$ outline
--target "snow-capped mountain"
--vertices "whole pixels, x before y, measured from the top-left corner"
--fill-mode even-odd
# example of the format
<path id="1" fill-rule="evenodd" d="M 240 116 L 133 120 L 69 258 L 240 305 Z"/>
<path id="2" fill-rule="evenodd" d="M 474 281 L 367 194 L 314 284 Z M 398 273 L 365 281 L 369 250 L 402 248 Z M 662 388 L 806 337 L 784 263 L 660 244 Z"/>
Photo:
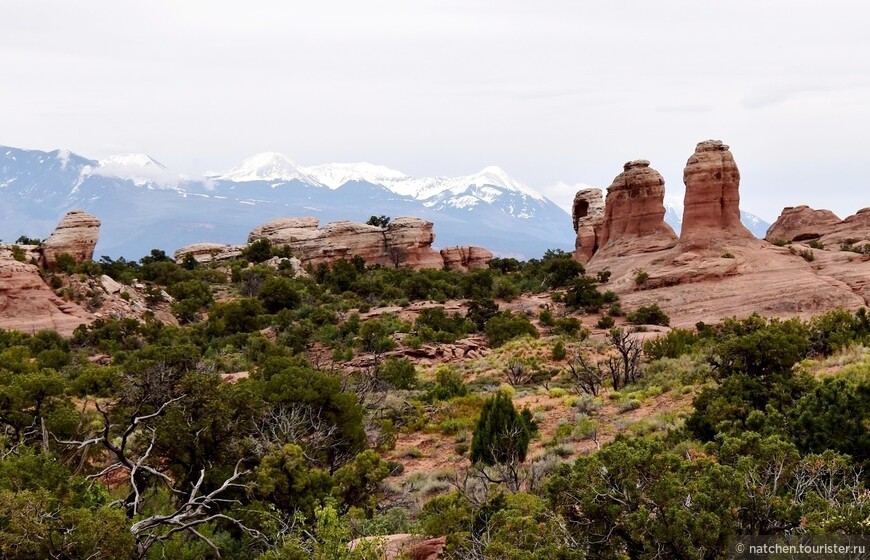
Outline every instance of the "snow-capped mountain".
<path id="1" fill-rule="evenodd" d="M 145 154 L 127 153 L 110 156 L 99 161 L 97 166 L 82 170 L 82 173 L 128 180 L 141 187 L 156 188 L 177 188 L 182 179 L 180 175 L 174 173 L 159 162 Z"/>
<path id="2" fill-rule="evenodd" d="M 170 251 L 190 242 L 203 241 L 242 243 L 253 226 L 283 216 L 317 216 L 323 223 L 340 219 L 364 221 L 371 215 L 415 215 L 434 222 L 437 247 L 471 244 L 485 246 L 498 254 L 529 258 L 538 256 L 548 249 L 572 249 L 574 236 L 569 215 L 546 198 L 494 166 L 462 177 L 415 178 L 387 167 L 365 163 L 328 164 L 305 167 L 278 153 L 257 154 L 228 171 L 196 179 L 184 178 L 145 154 L 123 154 L 96 161 L 63 151 L 47 152 L 0 147 L 0 239 L 14 239 L 21 235 L 45 238 L 66 210 L 80 207 L 99 216 L 103 223 L 97 254 L 138 258 L 154 247 Z"/>
<path id="3" fill-rule="evenodd" d="M 239 183 L 243 182 L 262 181 L 284 182 L 298 180 L 313 184 L 319 183 L 309 176 L 308 172 L 288 157 L 274 152 L 267 152 L 254 155 L 244 160 L 241 164 L 226 172 L 210 178 L 216 181 L 226 181 Z"/>
<path id="4" fill-rule="evenodd" d="M 413 180 L 403 173 L 385 166 L 371 164 L 363 162 L 357 163 L 335 163 L 319 165 L 305 168 L 306 173 L 314 180 L 332 189 L 336 189 L 349 182 L 364 182 L 385 187 L 394 192 L 400 192 L 392 187 L 398 183 Z"/>

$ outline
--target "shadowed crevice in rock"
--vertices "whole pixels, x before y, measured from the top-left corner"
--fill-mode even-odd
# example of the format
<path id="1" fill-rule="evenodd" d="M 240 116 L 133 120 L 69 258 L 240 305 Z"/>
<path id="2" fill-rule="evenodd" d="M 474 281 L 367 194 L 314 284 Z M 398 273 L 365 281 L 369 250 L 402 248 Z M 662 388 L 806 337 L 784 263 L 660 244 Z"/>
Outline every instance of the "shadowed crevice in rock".
<path id="1" fill-rule="evenodd" d="M 581 262 L 587 262 L 599 248 L 598 237 L 603 221 L 605 206 L 602 190 L 598 188 L 587 188 L 576 193 L 572 208 L 572 219 L 576 236 L 574 258 Z"/>

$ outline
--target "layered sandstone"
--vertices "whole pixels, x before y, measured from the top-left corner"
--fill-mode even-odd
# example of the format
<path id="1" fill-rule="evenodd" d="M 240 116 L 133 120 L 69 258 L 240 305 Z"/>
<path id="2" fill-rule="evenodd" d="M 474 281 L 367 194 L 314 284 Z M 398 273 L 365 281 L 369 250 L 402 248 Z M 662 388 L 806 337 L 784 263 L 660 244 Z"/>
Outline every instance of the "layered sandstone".
<path id="1" fill-rule="evenodd" d="M 36 266 L 0 257 L 0 328 L 18 330 L 29 333 L 45 329 L 54 330 L 65 336 L 70 336 L 77 326 L 90 322 L 93 318 L 89 313 L 74 303 L 66 302 L 56 295 L 43 281 Z"/>
<path id="2" fill-rule="evenodd" d="M 53 266 L 57 261 L 58 256 L 65 253 L 73 257 L 76 263 L 86 262 L 92 260 L 95 247 L 99 237 L 100 219 L 81 210 L 74 210 L 67 213 L 49 237 L 42 245 L 43 262 L 45 266 Z"/>
<path id="3" fill-rule="evenodd" d="M 599 249 L 594 254 L 595 258 L 601 258 L 659 251 L 674 246 L 678 239 L 671 227 L 664 222 L 664 180 L 658 172 L 650 167 L 648 160 L 636 160 L 625 163 L 623 172 L 619 174 L 608 188 L 603 219 L 600 232 L 596 237 Z"/>
<path id="4" fill-rule="evenodd" d="M 175 251 L 174 255 L 176 262 L 180 264 L 190 254 L 197 262 L 206 263 L 213 261 L 219 261 L 239 257 L 244 247 L 243 245 L 232 245 L 213 243 L 194 243 L 183 247 Z"/>
<path id="5" fill-rule="evenodd" d="M 786 207 L 776 221 L 771 225 L 766 234 L 765 239 L 772 242 L 779 241 L 791 242 L 812 239 L 817 239 L 831 232 L 843 222 L 831 211 L 823 209 L 817 210 L 805 205 L 794 207 Z"/>
<path id="6" fill-rule="evenodd" d="M 320 236 L 319 225 L 319 220 L 314 217 L 288 217 L 277 219 L 258 226 L 253 229 L 249 235 L 248 239 L 248 243 L 264 238 L 268 239 L 274 244 L 291 244 L 295 242 L 315 238 Z"/>
<path id="7" fill-rule="evenodd" d="M 870 208 L 865 208 L 860 210 L 855 214 L 846 218 L 839 224 L 835 226 L 828 232 L 822 236 L 821 241 L 827 245 L 846 245 L 861 246 L 870 242 Z"/>
<path id="8" fill-rule="evenodd" d="M 396 560 L 400 558 L 410 560 L 439 560 L 446 545 L 446 537 L 429 538 L 408 534 L 396 534 L 387 536 L 371 537 L 364 537 L 353 541 L 347 546 L 351 551 L 367 542 L 374 546 L 382 547 L 383 560 Z"/>
<path id="9" fill-rule="evenodd" d="M 680 242 L 684 249 L 707 248 L 717 244 L 726 238 L 730 240 L 740 239 L 755 240 L 751 232 L 740 222 L 739 195 L 740 173 L 728 146 L 718 140 L 707 140 L 697 144 L 694 154 L 689 159 L 684 170 L 684 181 L 686 188 L 684 203 L 684 210 Z"/>
<path id="10" fill-rule="evenodd" d="M 485 268 L 493 254 L 485 249 L 474 247 L 453 248 L 447 251 L 447 264 L 444 255 L 431 248 L 435 238 L 432 222 L 414 217 L 398 217 L 384 228 L 350 221 L 330 222 L 321 228 L 316 217 L 300 218 L 282 218 L 257 227 L 249 234 L 248 243 L 267 238 L 273 245 L 288 245 L 291 252 L 299 258 L 303 266 L 327 263 L 359 256 L 369 265 L 418 269 L 453 267 L 461 269 Z M 176 253 L 176 260 L 180 255 L 186 248 Z"/>
<path id="11" fill-rule="evenodd" d="M 474 270 L 487 268 L 494 255 L 488 250 L 480 247 L 472 246 L 458 246 L 441 249 L 440 254 L 443 260 L 443 266 L 451 270 Z"/>
<path id="12" fill-rule="evenodd" d="M 576 193 L 572 207 L 572 216 L 574 229 L 576 236 L 574 258 L 580 262 L 586 263 L 597 250 L 599 246 L 598 235 L 604 220 L 605 210 L 605 204 L 602 190 L 598 188 L 587 188 Z"/>

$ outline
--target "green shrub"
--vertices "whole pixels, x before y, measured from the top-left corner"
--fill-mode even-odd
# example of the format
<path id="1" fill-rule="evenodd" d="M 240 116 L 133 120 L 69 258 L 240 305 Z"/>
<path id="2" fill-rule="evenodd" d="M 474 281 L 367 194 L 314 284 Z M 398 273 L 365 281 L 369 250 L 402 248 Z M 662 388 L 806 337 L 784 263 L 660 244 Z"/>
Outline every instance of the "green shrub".
<path id="1" fill-rule="evenodd" d="M 392 387 L 402 390 L 411 389 L 415 387 L 417 383 L 416 369 L 413 363 L 406 358 L 400 358 L 390 357 L 380 366 L 379 371 L 380 378 L 389 383 Z"/>
<path id="2" fill-rule="evenodd" d="M 615 325 L 615 321 L 613 317 L 609 316 L 602 316 L 597 323 L 597 327 L 601 329 L 612 329 Z"/>
<path id="3" fill-rule="evenodd" d="M 273 256 L 271 242 L 268 238 L 263 238 L 255 241 L 246 246 L 242 251 L 242 256 L 251 263 L 260 263 L 269 259 Z"/>
<path id="4" fill-rule="evenodd" d="M 483 409 L 472 439 L 471 452 L 471 462 L 489 465 L 520 462 L 525 460 L 530 440 L 537 427 L 528 408 L 524 408 L 521 413 L 516 410 L 509 396 L 500 392 L 484 402 Z"/>
<path id="5" fill-rule="evenodd" d="M 675 328 L 665 335 L 645 342 L 644 347 L 645 354 L 652 359 L 669 358 L 677 358 L 681 356 L 692 352 L 697 349 L 701 342 L 701 338 L 693 331 L 685 329 Z"/>
<path id="6" fill-rule="evenodd" d="M 500 346 L 509 340 L 521 336 L 528 335 L 537 338 L 538 334 L 537 330 L 524 315 L 519 314 L 515 314 L 510 311 L 506 311 L 497 314 L 490 318 L 486 323 L 485 332 L 492 347 L 496 347 Z"/>
<path id="7" fill-rule="evenodd" d="M 637 286 L 642 286 L 647 282 L 649 278 L 649 274 L 647 272 L 637 268 L 634 272 L 634 281 Z"/>
<path id="8" fill-rule="evenodd" d="M 655 325 L 668 326 L 670 322 L 669 316 L 662 311 L 656 303 L 648 306 L 643 306 L 628 314 L 627 318 L 630 323 L 638 325 Z"/>
<path id="9" fill-rule="evenodd" d="M 464 396 L 468 394 L 468 388 L 464 383 L 462 376 L 453 368 L 449 366 L 440 366 L 435 373 L 435 383 L 426 393 L 424 400 L 433 401 L 444 401 L 456 397 Z"/>

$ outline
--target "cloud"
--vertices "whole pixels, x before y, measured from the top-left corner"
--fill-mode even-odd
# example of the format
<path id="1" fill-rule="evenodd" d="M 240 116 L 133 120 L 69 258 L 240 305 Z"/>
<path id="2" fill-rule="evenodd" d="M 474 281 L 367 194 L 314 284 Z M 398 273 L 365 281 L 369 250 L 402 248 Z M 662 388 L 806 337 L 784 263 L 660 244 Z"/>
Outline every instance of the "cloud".
<path id="1" fill-rule="evenodd" d="M 560 181 L 555 184 L 545 187 L 536 190 L 551 200 L 564 210 L 570 214 L 572 211 L 573 201 L 575 196 L 578 191 L 588 188 L 592 188 L 592 186 L 584 183 L 578 183 L 571 185 Z"/>

